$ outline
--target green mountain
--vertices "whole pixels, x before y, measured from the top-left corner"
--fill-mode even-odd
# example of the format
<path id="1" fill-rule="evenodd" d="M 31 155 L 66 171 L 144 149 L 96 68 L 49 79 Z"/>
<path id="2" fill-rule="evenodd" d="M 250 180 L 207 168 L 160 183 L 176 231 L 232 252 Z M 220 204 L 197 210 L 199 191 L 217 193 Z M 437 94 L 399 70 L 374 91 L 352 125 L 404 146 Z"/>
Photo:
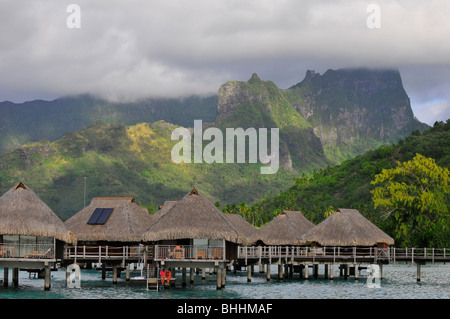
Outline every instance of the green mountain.
<path id="1" fill-rule="evenodd" d="M 80 130 L 100 120 L 106 123 L 131 125 L 143 122 L 155 122 L 161 120 L 178 125 L 187 126 L 191 125 L 196 118 L 208 122 L 212 122 L 216 115 L 216 96 L 205 97 L 191 96 L 181 99 L 147 99 L 135 102 L 123 103 L 114 103 L 88 95 L 77 96 L 60 98 L 52 101 L 46 101 L 38 100 L 17 104 L 10 102 L 0 102 L 0 153 L 19 147 L 24 144 L 45 139 L 52 141 L 60 138 L 66 133 Z"/>
<path id="2" fill-rule="evenodd" d="M 51 142 L 45 140 L 28 144 L 0 156 L 0 193 L 4 193 L 17 181 L 25 181 L 61 218 L 66 219 L 84 207 L 85 199 L 87 205 L 92 197 L 111 196 L 133 196 L 141 204 L 153 210 L 166 200 L 178 200 L 195 186 L 214 201 L 239 202 L 259 197 L 263 193 L 274 193 L 283 187 L 287 187 L 292 179 L 292 175 L 284 170 L 272 175 L 260 175 L 260 164 L 174 164 L 171 160 L 171 150 L 176 142 L 171 140 L 171 133 L 177 126 L 160 121 L 153 123 L 143 123 L 131 126 L 120 124 L 108 124 L 97 122 L 84 129 L 64 135 L 61 139 Z M 86 196 L 84 196 L 84 177 L 86 177 Z"/>
<path id="3" fill-rule="evenodd" d="M 270 196 L 291 186 L 293 177 L 308 174 L 386 143 L 396 141 L 415 130 L 421 131 L 427 127 L 414 118 L 398 72 L 394 71 L 374 71 L 357 69 L 330 71 L 321 76 L 309 71 L 302 82 L 286 90 L 280 89 L 271 81 L 263 81 L 254 73 L 248 82 L 230 81 L 221 86 L 216 97 L 203 98 L 193 97 L 182 100 L 152 100 L 129 103 L 112 103 L 86 96 L 61 99 L 50 102 L 37 101 L 16 105 L 6 102 L 0 104 L 0 141 L 7 152 L 0 155 L 0 193 L 3 193 L 19 180 L 25 181 L 64 220 L 78 211 L 94 196 L 133 196 L 143 205 L 153 210 L 166 200 L 178 199 L 193 187 L 200 189 L 212 200 L 224 203 L 252 203 L 263 195 Z M 171 159 L 171 150 L 178 141 L 171 141 L 171 134 L 178 126 L 191 127 L 198 118 L 204 121 L 204 128 L 215 127 L 225 132 L 227 128 L 280 128 L 280 168 L 276 174 L 260 175 L 261 163 L 225 164 L 174 164 Z"/>

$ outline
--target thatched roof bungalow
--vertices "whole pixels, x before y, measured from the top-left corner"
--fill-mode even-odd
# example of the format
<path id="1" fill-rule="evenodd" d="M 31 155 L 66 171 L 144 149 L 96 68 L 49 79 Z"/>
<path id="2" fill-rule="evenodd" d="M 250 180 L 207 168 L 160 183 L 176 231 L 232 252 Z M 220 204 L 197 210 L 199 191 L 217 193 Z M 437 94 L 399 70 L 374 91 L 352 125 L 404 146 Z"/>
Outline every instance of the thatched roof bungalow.
<path id="1" fill-rule="evenodd" d="M 50 249 L 58 259 L 65 243 L 73 244 L 77 242 L 74 235 L 57 215 L 27 186 L 20 181 L 0 198 L 0 243 L 3 249 L 7 247 L 14 247 L 14 255 L 18 257 L 22 257 L 26 254 L 34 252 L 40 254 L 42 250 Z"/>
<path id="2" fill-rule="evenodd" d="M 170 240 L 204 238 L 216 240 L 220 240 L 224 239 L 230 242 L 241 244 L 247 239 L 241 234 L 218 208 L 208 199 L 194 188 L 191 192 L 186 195 L 180 200 L 174 203 L 172 207 L 162 216 L 151 225 L 143 235 L 143 240 L 151 242 Z"/>
<path id="3" fill-rule="evenodd" d="M 75 235 L 80 243 L 96 244 L 121 245 L 125 243 L 139 243 L 143 233 L 155 219 L 147 210 L 139 206 L 132 197 L 100 197 L 98 198 L 93 198 L 90 204 L 66 221 L 66 225 Z"/>
<path id="4" fill-rule="evenodd" d="M 295 211 L 288 211 L 284 210 L 280 214 L 267 224 L 258 230 L 254 237 L 254 241 L 258 244 L 269 245 L 299 245 L 303 244 L 302 237 L 304 234 L 314 227 L 314 224 L 306 218 L 304 216 L 301 212 Z"/>
<path id="5" fill-rule="evenodd" d="M 302 239 L 308 243 L 315 243 L 322 246 L 377 246 L 394 245 L 394 239 L 389 236 L 363 216 L 356 209 L 338 209 L 326 219 L 305 234 Z"/>
<path id="6" fill-rule="evenodd" d="M 248 244 L 250 239 L 245 236 L 213 203 L 202 194 L 195 189 L 194 189 L 180 200 L 174 203 L 172 207 L 149 227 L 142 237 L 144 242 L 152 242 L 162 245 L 182 245 L 188 247 L 194 247 L 193 252 L 197 251 L 196 247 L 205 246 L 212 247 L 225 248 L 226 259 L 233 259 L 237 250 L 237 245 Z"/>

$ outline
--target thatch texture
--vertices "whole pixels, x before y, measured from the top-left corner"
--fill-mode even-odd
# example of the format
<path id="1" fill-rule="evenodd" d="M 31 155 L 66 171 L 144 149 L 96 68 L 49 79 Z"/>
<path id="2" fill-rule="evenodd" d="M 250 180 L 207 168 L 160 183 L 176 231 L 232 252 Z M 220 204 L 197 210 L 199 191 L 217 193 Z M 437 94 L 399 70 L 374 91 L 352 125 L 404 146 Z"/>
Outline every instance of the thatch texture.
<path id="1" fill-rule="evenodd" d="M 258 231 L 255 237 L 254 236 L 255 241 L 261 241 L 266 245 L 299 245 L 303 243 L 301 239 L 304 234 L 314 227 L 313 223 L 303 216 L 302 212 L 294 211 L 283 211 L 271 221 L 260 229 Z"/>
<path id="2" fill-rule="evenodd" d="M 153 223 L 143 235 L 143 241 L 153 241 L 183 239 L 213 239 L 217 240 L 224 239 L 228 241 L 241 244 L 246 242 L 246 238 L 240 233 L 217 207 L 209 200 L 205 196 L 194 189 L 188 194 L 178 201 L 162 216 Z"/>
<path id="3" fill-rule="evenodd" d="M 246 243 L 249 245 L 254 243 L 253 239 L 258 230 L 254 227 L 244 219 L 241 215 L 237 214 L 225 214 L 226 217 L 230 222 L 243 237 L 247 238 Z"/>
<path id="4" fill-rule="evenodd" d="M 317 243 L 323 246 L 373 246 L 379 243 L 385 243 L 389 245 L 394 245 L 394 240 L 389 236 L 354 209 L 339 209 L 303 236 L 303 241 L 310 243 Z"/>
<path id="5" fill-rule="evenodd" d="M 164 215 L 175 205 L 176 201 L 165 201 L 163 205 L 159 208 L 159 210 L 155 212 L 152 216 L 156 219 L 158 219 Z"/>
<path id="6" fill-rule="evenodd" d="M 104 197 L 102 198 L 93 198 L 90 204 L 66 221 L 66 225 L 75 235 L 78 241 L 97 241 L 120 242 L 140 242 L 143 233 L 155 219 L 147 210 L 142 208 L 136 204 L 133 198 L 129 197 Z M 87 223 L 96 208 L 113 208 L 112 213 L 104 225 L 92 225 Z"/>
<path id="7" fill-rule="evenodd" d="M 76 243 L 76 239 L 63 222 L 31 189 L 27 186 L 20 182 L 3 195 L 0 199 L 0 235 L 24 235 L 53 238 L 69 243 Z"/>

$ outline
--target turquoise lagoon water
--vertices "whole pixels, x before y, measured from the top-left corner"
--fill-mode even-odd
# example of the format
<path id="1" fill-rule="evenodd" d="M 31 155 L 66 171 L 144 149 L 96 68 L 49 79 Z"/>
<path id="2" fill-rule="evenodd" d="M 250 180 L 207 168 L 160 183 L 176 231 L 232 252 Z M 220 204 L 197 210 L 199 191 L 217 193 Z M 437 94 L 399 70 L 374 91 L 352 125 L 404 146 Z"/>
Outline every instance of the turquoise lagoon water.
<path id="1" fill-rule="evenodd" d="M 81 288 L 67 288 L 65 281 L 65 269 L 60 269 L 52 272 L 51 291 L 44 291 L 44 279 L 30 278 L 27 272 L 23 271 L 19 272 L 19 287 L 13 287 L 11 281 L 7 287 L 0 286 L 0 299 L 7 299 L 394 299 L 450 299 L 450 264 L 425 265 L 421 267 L 421 282 L 416 282 L 416 267 L 409 264 L 397 264 L 383 266 L 383 278 L 379 288 L 368 288 L 367 283 L 367 277 L 362 273 L 357 281 L 352 277 L 346 280 L 339 277 L 338 267 L 334 267 L 334 280 L 323 279 L 323 269 L 319 267 L 319 275 L 317 279 L 312 278 L 311 272 L 308 280 L 298 278 L 298 273 L 291 279 L 277 280 L 277 267 L 272 269 L 272 280 L 267 282 L 264 274 L 259 274 L 256 266 L 251 283 L 247 283 L 247 275 L 245 271 L 235 273 L 227 272 L 226 287 L 221 290 L 216 290 L 216 277 L 207 273 L 206 280 L 202 280 L 200 275 L 196 275 L 194 283 L 181 288 L 181 271 L 177 272 L 178 277 L 176 287 L 155 292 L 146 290 L 145 283 L 127 282 L 124 277 L 124 272 L 116 285 L 112 285 L 112 274 L 108 273 L 107 278 L 102 280 L 100 271 L 81 269 Z M 0 279 L 3 279 L 3 269 L 0 269 Z M 132 276 L 140 276 L 139 272 L 132 272 Z M 10 271 L 9 281 L 12 275 Z"/>

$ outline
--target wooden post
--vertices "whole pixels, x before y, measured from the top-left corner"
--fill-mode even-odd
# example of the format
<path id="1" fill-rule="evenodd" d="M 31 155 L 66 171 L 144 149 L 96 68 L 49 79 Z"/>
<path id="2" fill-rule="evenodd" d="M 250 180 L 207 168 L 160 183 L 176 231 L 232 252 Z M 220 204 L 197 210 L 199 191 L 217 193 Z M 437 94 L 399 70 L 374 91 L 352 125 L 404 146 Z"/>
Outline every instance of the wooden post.
<path id="1" fill-rule="evenodd" d="M 182 287 L 186 287 L 187 284 L 186 279 L 186 269 L 184 266 L 182 269 Z"/>
<path id="2" fill-rule="evenodd" d="M 359 274 L 359 266 L 360 265 L 356 264 L 354 266 L 354 272 L 355 280 L 356 280 L 360 279 L 358 278 Z"/>
<path id="3" fill-rule="evenodd" d="M 278 265 L 278 277 L 281 281 L 283 278 L 283 268 L 281 262 L 279 262 Z"/>
<path id="4" fill-rule="evenodd" d="M 328 277 L 328 264 L 324 264 L 325 269 L 324 270 L 324 278 L 327 279 Z"/>
<path id="5" fill-rule="evenodd" d="M 50 267 L 47 261 L 45 264 L 45 271 L 44 286 L 44 290 L 48 291 L 49 289 L 50 291 L 51 283 L 51 272 Z M 18 278 L 17 279 L 18 281 Z"/>
<path id="6" fill-rule="evenodd" d="M 333 264 L 330 264 L 330 280 L 333 280 Z"/>
<path id="7" fill-rule="evenodd" d="M 305 279 L 308 279 L 309 275 L 309 265 L 307 264 L 305 264 Z"/>
<path id="8" fill-rule="evenodd" d="M 267 265 L 266 278 L 267 281 L 270 281 L 271 279 L 271 262 L 269 257 L 269 261 Z"/>
<path id="9" fill-rule="evenodd" d="M 226 269 L 224 268 L 222 268 L 221 281 L 221 288 L 225 288 L 226 274 Z"/>
<path id="10" fill-rule="evenodd" d="M 9 275 L 9 269 L 8 267 L 4 267 L 4 280 L 3 285 L 4 287 L 8 287 Z"/>
<path id="11" fill-rule="evenodd" d="M 19 279 L 19 268 L 13 268 L 12 277 L 13 285 L 14 287 L 18 287 Z"/>
<path id="12" fill-rule="evenodd" d="M 190 270 L 190 282 L 191 284 L 194 283 L 194 268 L 191 267 Z"/>
<path id="13" fill-rule="evenodd" d="M 130 281 L 130 264 L 127 264 L 126 267 L 126 281 Z"/>
<path id="14" fill-rule="evenodd" d="M 316 280 L 318 277 L 318 264 L 313 264 L 313 275 Z"/>
<path id="15" fill-rule="evenodd" d="M 106 267 L 105 263 L 102 263 L 102 279 L 104 280 L 106 277 Z"/>
<path id="16" fill-rule="evenodd" d="M 420 263 L 416 263 L 417 267 L 417 282 L 420 282 L 421 278 L 420 277 Z"/>
<path id="17" fill-rule="evenodd" d="M 113 284 L 117 284 L 118 272 L 117 265 L 113 265 Z"/>
<path id="18" fill-rule="evenodd" d="M 221 289 L 222 280 L 221 275 L 221 271 L 220 267 L 217 267 L 217 280 L 216 289 L 219 290 Z"/>
<path id="19" fill-rule="evenodd" d="M 251 282 L 252 273 L 251 268 L 252 267 L 248 265 L 247 268 L 247 282 Z"/>
<path id="20" fill-rule="evenodd" d="M 202 280 L 205 280 L 206 278 L 206 269 L 204 268 L 202 268 Z"/>

